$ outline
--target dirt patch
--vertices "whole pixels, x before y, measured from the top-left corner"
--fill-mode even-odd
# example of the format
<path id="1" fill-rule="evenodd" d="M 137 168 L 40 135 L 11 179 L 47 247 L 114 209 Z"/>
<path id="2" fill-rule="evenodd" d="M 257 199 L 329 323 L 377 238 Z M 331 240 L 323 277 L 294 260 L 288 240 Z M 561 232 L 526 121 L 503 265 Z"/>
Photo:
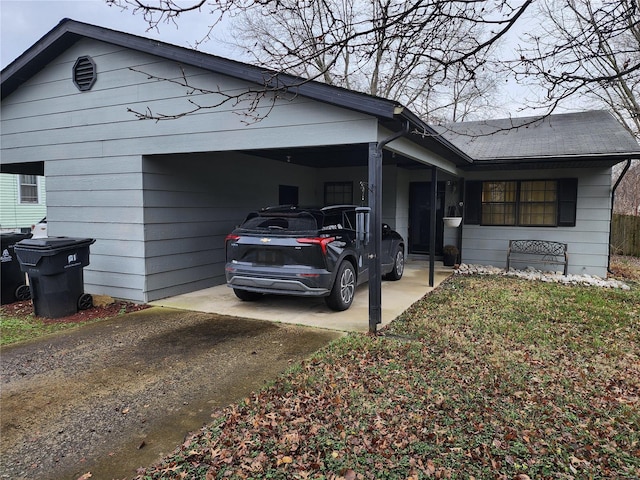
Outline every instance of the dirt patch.
<path id="1" fill-rule="evenodd" d="M 94 306 L 88 309 L 79 311 L 73 315 L 53 319 L 42 317 L 38 317 L 44 324 L 63 323 L 84 323 L 92 320 L 112 318 L 121 314 L 134 312 L 150 308 L 145 304 L 138 304 L 130 302 L 115 300 L 110 297 L 96 296 L 94 299 Z M 0 306 L 0 311 L 3 316 L 12 317 L 26 317 L 33 315 L 34 311 L 32 300 L 26 300 Z"/>
<path id="2" fill-rule="evenodd" d="M 29 478 L 72 479 L 91 472 L 93 479 L 133 477 L 138 467 L 149 465 L 173 451 L 189 432 L 197 430 L 209 421 L 212 410 L 243 398 L 276 377 L 293 363 L 302 359 L 342 334 L 335 332 L 239 318 L 160 308 L 150 308 L 108 320 L 89 324 L 77 329 L 2 348 L 2 382 L 1 401 L 0 478 L 23 479 Z"/>
<path id="3" fill-rule="evenodd" d="M 614 277 L 623 280 L 640 281 L 640 257 L 612 255 L 610 269 Z"/>

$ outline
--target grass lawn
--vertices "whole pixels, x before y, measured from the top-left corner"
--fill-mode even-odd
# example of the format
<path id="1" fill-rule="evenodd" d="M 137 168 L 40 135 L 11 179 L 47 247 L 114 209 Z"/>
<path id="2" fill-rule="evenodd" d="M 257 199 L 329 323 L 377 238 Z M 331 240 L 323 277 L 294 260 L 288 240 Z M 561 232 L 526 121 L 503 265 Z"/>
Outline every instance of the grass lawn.
<path id="1" fill-rule="evenodd" d="M 501 277 L 455 276 L 421 299 L 377 337 L 354 334 L 335 342 L 249 398 L 212 414 L 212 423 L 186 440 L 181 447 L 159 464 L 139 473 L 139 479 L 223 478 L 286 479 L 302 478 L 351 479 L 363 478 L 380 479 L 456 478 L 465 479 L 640 479 L 640 283 L 630 281 L 631 291 L 558 285 Z"/>
<path id="2" fill-rule="evenodd" d="M 137 305 L 129 302 L 112 300 L 107 304 L 96 306 L 86 310 L 81 310 L 70 316 L 54 319 L 35 317 L 32 301 L 28 300 L 0 306 L 0 342 L 2 346 L 37 338 L 50 334 L 73 328 L 77 328 L 90 323 L 111 318 L 147 307 L 145 305 Z"/>

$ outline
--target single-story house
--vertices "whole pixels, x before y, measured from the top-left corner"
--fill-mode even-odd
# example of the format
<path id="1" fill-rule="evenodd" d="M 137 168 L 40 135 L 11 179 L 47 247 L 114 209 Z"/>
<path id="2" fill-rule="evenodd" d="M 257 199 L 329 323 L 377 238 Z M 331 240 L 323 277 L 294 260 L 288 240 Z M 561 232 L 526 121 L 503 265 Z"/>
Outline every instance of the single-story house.
<path id="1" fill-rule="evenodd" d="M 371 204 L 380 195 L 373 212 L 407 239 L 407 254 L 433 259 L 447 243 L 461 248 L 461 262 L 504 266 L 509 239 L 543 239 L 569 243 L 569 273 L 607 275 L 612 190 L 611 167 L 640 155 L 638 144 L 607 112 L 598 111 L 433 127 L 395 101 L 269 72 L 258 67 L 137 36 L 65 19 L 1 72 L 1 172 L 45 175 L 49 235 L 96 238 L 84 276 L 86 292 L 145 302 L 224 283 L 224 237 L 248 212 L 268 205 L 293 203 L 307 205 L 346 203 Z M 166 121 L 139 120 L 131 111 L 149 111 L 177 117 Z M 445 228 L 442 217 L 463 214 L 462 226 Z"/>

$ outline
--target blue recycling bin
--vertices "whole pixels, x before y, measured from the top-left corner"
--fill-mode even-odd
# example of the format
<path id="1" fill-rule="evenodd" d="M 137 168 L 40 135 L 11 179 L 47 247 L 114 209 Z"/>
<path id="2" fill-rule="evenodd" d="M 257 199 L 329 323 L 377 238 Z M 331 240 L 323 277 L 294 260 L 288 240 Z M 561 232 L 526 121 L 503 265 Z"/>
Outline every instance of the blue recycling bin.
<path id="1" fill-rule="evenodd" d="M 20 241 L 31 237 L 30 233 L 25 234 L 21 233 L 12 233 L 6 234 L 4 233 L 0 235 L 0 258 L 1 262 L 0 283 L 1 287 L 0 296 L 0 304 L 7 304 L 22 300 L 28 300 L 30 297 L 30 290 L 26 283 L 25 275 L 21 270 L 19 263 L 14 251 L 14 245 Z"/>
<path id="2" fill-rule="evenodd" d="M 21 270 L 28 275 L 32 301 L 35 315 L 48 318 L 59 318 L 77 313 L 79 309 L 89 309 L 93 304 L 91 295 L 84 293 L 83 268 L 89 264 L 90 245 L 96 241 L 90 238 L 56 237 L 46 237 L 48 238 L 26 239 L 15 244 L 14 250 L 18 259 Z"/>

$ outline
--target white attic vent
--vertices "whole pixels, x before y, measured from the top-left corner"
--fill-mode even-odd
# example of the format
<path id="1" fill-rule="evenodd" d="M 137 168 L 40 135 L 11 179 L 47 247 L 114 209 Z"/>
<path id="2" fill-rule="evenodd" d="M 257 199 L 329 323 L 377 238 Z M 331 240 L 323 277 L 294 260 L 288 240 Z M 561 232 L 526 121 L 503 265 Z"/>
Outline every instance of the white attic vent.
<path id="1" fill-rule="evenodd" d="M 73 82 L 80 91 L 89 91 L 95 83 L 97 74 L 96 71 L 96 66 L 93 60 L 88 56 L 82 56 L 77 59 L 73 68 Z"/>

